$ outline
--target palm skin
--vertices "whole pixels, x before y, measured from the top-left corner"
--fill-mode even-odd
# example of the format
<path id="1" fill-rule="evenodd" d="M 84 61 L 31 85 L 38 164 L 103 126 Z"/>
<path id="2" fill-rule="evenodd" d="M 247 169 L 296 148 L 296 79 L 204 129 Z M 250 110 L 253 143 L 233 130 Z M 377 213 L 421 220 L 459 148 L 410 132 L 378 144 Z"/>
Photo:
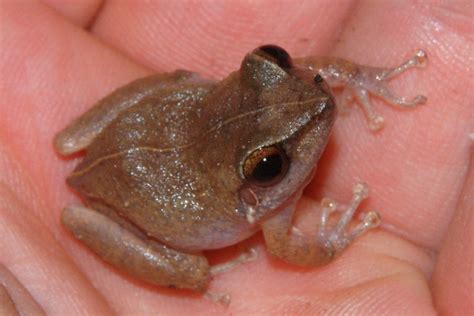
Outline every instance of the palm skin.
<path id="1" fill-rule="evenodd" d="M 19 280 L 48 314 L 107 314 L 147 314 L 158 311 L 164 314 L 211 313 L 260 314 L 264 313 L 311 314 L 327 313 L 390 314 L 403 313 L 417 315 L 441 313 L 464 315 L 472 311 L 472 282 L 474 179 L 470 134 L 474 125 L 472 106 L 473 94 L 472 41 L 473 13 L 468 1 L 449 8 L 437 3 L 371 2 L 341 2 L 334 6 L 326 2 L 307 1 L 295 6 L 289 2 L 249 4 L 237 1 L 220 3 L 155 1 L 152 5 L 137 2 L 119 3 L 86 1 L 75 5 L 45 1 L 49 3 L 4 2 L 0 11 L 1 30 L 0 69 L 1 76 L 0 159 L 0 260 Z M 319 269 L 299 269 L 267 256 L 261 234 L 236 247 L 208 253 L 212 262 L 221 262 L 250 245 L 258 247 L 259 259 L 213 279 L 210 290 L 230 293 L 233 301 L 227 309 L 203 299 L 198 295 L 150 286 L 128 277 L 104 263 L 74 239 L 59 223 L 60 209 L 67 204 L 78 203 L 78 198 L 65 186 L 64 179 L 78 161 L 59 157 L 51 147 L 54 134 L 114 88 L 146 74 L 184 68 L 218 79 L 237 68 L 244 53 L 264 43 L 277 43 L 296 56 L 315 55 L 336 55 L 367 65 L 394 66 L 419 48 L 426 50 L 430 59 L 428 67 L 421 71 L 411 71 L 392 83 L 397 93 L 410 96 L 420 93 L 429 96 L 427 105 L 411 111 L 403 111 L 378 103 L 378 111 L 385 117 L 386 127 L 378 133 L 369 132 L 363 114 L 354 107 L 349 115 L 340 116 L 314 179 L 299 206 L 300 219 L 310 217 L 321 196 L 330 196 L 341 201 L 349 200 L 352 184 L 363 179 L 372 188 L 370 197 L 361 209 L 377 209 L 381 214 L 385 225 L 361 238 L 333 263 Z"/>

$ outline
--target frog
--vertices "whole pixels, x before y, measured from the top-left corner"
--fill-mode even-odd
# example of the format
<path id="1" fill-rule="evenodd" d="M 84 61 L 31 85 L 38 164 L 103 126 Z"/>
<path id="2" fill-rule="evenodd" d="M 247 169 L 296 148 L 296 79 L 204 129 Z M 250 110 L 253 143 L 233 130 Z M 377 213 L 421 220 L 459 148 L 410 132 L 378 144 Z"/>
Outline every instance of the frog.
<path id="1" fill-rule="evenodd" d="M 387 86 L 387 81 L 408 69 L 426 66 L 426 53 L 420 50 L 399 66 L 391 68 L 365 66 L 337 57 L 314 57 L 292 58 L 287 51 L 277 45 L 263 45 L 245 55 L 239 69 L 221 80 L 207 79 L 193 72 L 181 70 L 141 78 L 115 90 L 57 134 L 53 146 L 63 156 L 84 152 L 82 160 L 67 178 L 67 183 L 82 199 L 85 206 L 66 206 L 61 213 L 61 221 L 68 231 L 106 262 L 135 278 L 159 286 L 190 290 L 205 294 L 214 275 L 255 257 L 255 251 L 248 251 L 230 262 L 211 266 L 202 251 L 224 248 L 238 243 L 261 231 L 267 250 L 271 255 L 288 263 L 306 267 L 316 267 L 329 264 L 362 234 L 380 225 L 380 215 L 374 211 L 368 212 L 358 219 L 352 219 L 359 205 L 368 195 L 368 185 L 362 182 L 354 184 L 352 200 L 342 211 L 335 200 L 323 198 L 313 236 L 305 235 L 292 224 L 295 207 L 305 188 L 314 176 L 318 162 L 327 144 L 338 110 L 355 98 L 361 106 L 371 129 L 376 130 L 383 126 L 383 119 L 374 109 L 369 96 L 374 95 L 393 105 L 409 109 L 426 102 L 426 97 L 421 95 L 409 99 L 395 96 Z M 333 88 L 343 86 L 342 105 L 336 105 Z"/>

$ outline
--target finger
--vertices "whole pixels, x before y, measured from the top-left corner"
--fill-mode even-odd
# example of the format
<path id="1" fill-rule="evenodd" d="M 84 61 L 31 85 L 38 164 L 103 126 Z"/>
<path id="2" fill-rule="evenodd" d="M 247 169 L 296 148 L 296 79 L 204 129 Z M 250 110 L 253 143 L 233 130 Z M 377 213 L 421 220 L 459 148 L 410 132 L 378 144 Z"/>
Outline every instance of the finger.
<path id="1" fill-rule="evenodd" d="M 3 47 L 0 62 L 1 72 L 10 75 L 1 77 L 1 109 L 9 114 L 0 116 L 0 140 L 7 143 L 26 173 L 31 174 L 32 179 L 44 185 L 38 187 L 39 193 L 52 208 L 48 212 L 54 211 L 56 216 L 47 217 L 54 223 L 64 202 L 61 198 L 71 195 L 62 184 L 67 171 L 72 165 L 61 164 L 58 157 L 52 148 L 53 135 L 105 94 L 118 86 L 147 73 L 145 69 L 139 67 L 122 56 L 104 46 L 81 30 L 72 25 L 52 10 L 41 4 L 23 4 L 23 2 L 5 2 L 1 11 L 2 21 Z"/>
<path id="2" fill-rule="evenodd" d="M 27 290 L 15 277 L 7 268 L 0 263 L 0 315 L 46 315 L 40 305 L 38 304 Z"/>
<path id="3" fill-rule="evenodd" d="M 426 94 L 429 100 L 426 105 L 409 111 L 392 108 L 381 102 L 376 102 L 377 109 L 387 120 L 384 129 L 376 134 L 369 131 L 360 110 L 353 109 L 351 115 L 338 118 L 332 140 L 324 156 L 314 183 L 308 192 L 314 196 L 328 196 L 337 198 L 341 188 L 349 187 L 358 179 L 367 182 L 371 189 L 369 201 L 365 208 L 380 211 L 385 228 L 431 250 L 437 248 L 449 221 L 462 185 L 462 175 L 467 161 L 468 141 L 466 136 L 473 121 L 469 102 L 474 96 L 467 79 L 472 77 L 472 66 L 468 62 L 472 44 L 468 39 L 467 17 L 452 12 L 463 10 L 437 4 L 427 6 L 422 3 L 411 4 L 394 1 L 372 2 L 362 2 L 355 10 L 334 50 L 334 54 L 365 64 L 388 66 L 395 65 L 410 55 L 418 48 L 423 48 L 428 54 L 428 66 L 421 70 L 414 70 L 392 81 L 394 89 L 402 95 Z M 451 58 L 453 49 L 459 58 Z"/>
<path id="4" fill-rule="evenodd" d="M 269 0 L 248 2 L 236 1 L 183 1 L 173 2 L 164 0 L 145 3 L 141 2 L 107 2 L 90 30 L 109 44 L 136 60 L 158 71 L 168 71 L 181 68 L 197 71 L 205 75 L 221 77 L 237 69 L 244 55 L 259 45 L 271 43 L 289 47 L 294 54 L 302 54 L 311 48 L 321 52 L 335 41 L 341 24 L 350 12 L 353 1 L 344 1 L 333 7 L 330 2 L 314 1 L 300 1 L 297 6 L 290 2 Z"/>
<path id="5" fill-rule="evenodd" d="M 0 197 L 8 199 L 0 212 L 2 235 L 10 236 L 1 242 L 0 258 L 6 265 L 17 264 L 27 253 L 29 260 L 23 261 L 23 270 L 37 272 L 32 276 L 24 277 L 22 272 L 15 273 L 23 284 L 48 284 L 47 289 L 29 289 L 46 311 L 59 310 L 58 314 L 71 313 L 110 314 L 101 294 L 118 310 L 137 313 L 137 305 L 144 314 L 173 307 L 170 303 L 181 301 L 183 296 L 193 296 L 195 304 L 186 307 L 189 314 L 198 305 L 206 305 L 199 296 L 149 286 L 113 269 L 90 253 L 62 229 L 58 222 L 60 209 L 72 198 L 72 193 L 65 188 L 64 179 L 74 163 L 64 164 L 54 152 L 51 145 L 54 134 L 75 116 L 82 112 L 109 91 L 137 77 L 144 76 L 148 72 L 78 29 L 51 10 L 39 4 L 24 6 L 20 3 L 8 2 L 0 11 L 3 30 L 6 34 L 3 45 L 8 45 L 9 50 L 1 50 L 0 63 L 2 73 L 10 73 L 9 78 L 2 76 L 2 108 L 8 115 L 0 117 L 0 142 L 4 151 L 0 152 L 2 176 L 9 177 L 5 182 L 6 192 L 0 192 Z M 33 224 L 40 219 L 44 227 Z M 73 261 L 63 252 L 67 249 Z M 50 305 L 61 299 L 61 304 Z"/>
<path id="6" fill-rule="evenodd" d="M 98 13 L 104 1 L 102 0 L 91 0 L 73 1 L 51 0 L 43 0 L 42 2 L 49 6 L 57 11 L 65 17 L 70 21 L 78 26 L 82 27 L 86 27 L 90 25 L 95 17 Z"/>
<path id="7" fill-rule="evenodd" d="M 73 109 L 76 110 L 76 108 Z M 82 101 L 83 101 L 83 100 L 82 99 Z M 150 298 L 151 298 L 151 297 L 150 296 Z"/>
<path id="8" fill-rule="evenodd" d="M 44 222 L 45 217 L 39 217 L 38 214 L 45 214 L 42 197 L 37 195 L 34 185 L 19 163 L 15 161 L 14 157 L 4 144 L 0 144 L 0 200 L 0 235 L 2 239 L 0 245 L 0 262 L 11 269 L 17 278 L 45 311 L 54 314 L 86 313 L 97 314 L 110 312 L 106 303 L 97 291 L 77 268 L 64 251 Z M 20 313 L 29 306 L 34 309 L 33 303 L 23 293 L 17 292 L 22 288 L 2 269 L 0 281 L 6 288 L 17 309 Z"/>
<path id="9" fill-rule="evenodd" d="M 14 303 L 7 290 L 4 286 L 0 285 L 0 313 L 3 315 L 8 315 L 15 316 L 20 315 Z"/>
<path id="10" fill-rule="evenodd" d="M 367 315 L 372 314 L 376 315 L 398 310 L 402 304 L 409 315 L 433 314 L 431 296 L 426 280 L 431 265 L 431 257 L 426 254 L 421 256 L 418 248 L 412 244 L 383 231 L 376 231 L 361 237 L 338 258 L 327 266 L 309 269 L 304 269 L 288 265 L 270 257 L 264 249 L 259 249 L 259 259 L 234 271 L 228 275 L 223 275 L 216 286 L 220 288 L 231 282 L 238 282 L 245 291 L 236 287 L 237 294 L 231 293 L 236 299 L 237 308 L 249 314 L 263 306 L 272 314 L 343 314 L 349 310 L 355 314 Z M 316 202 L 304 197 L 299 203 L 300 217 L 296 220 L 297 225 L 314 222 L 311 218 Z M 314 232 L 314 227 L 300 227 L 305 233 Z"/>
<path id="11" fill-rule="evenodd" d="M 0 163 L 1 189 L 0 228 L 2 237 L 0 259 L 5 265 L 21 267 L 13 271 L 46 311 L 68 311 L 89 312 L 95 314 L 109 313 L 108 306 L 89 281 L 77 267 L 74 262 L 83 264 L 90 273 L 99 273 L 106 271 L 89 253 L 76 251 L 79 258 L 73 262 L 65 253 L 63 248 L 55 237 L 66 245 L 74 245 L 72 239 L 68 239 L 58 222 L 60 209 L 65 205 L 65 200 L 73 197 L 64 184 L 65 174 L 73 166 L 64 164 L 53 151 L 51 143 L 54 134 L 69 121 L 109 90 L 136 77 L 144 75 L 146 71 L 98 42 L 47 7 L 38 3 L 4 2 L 0 11 L 2 27 L 2 47 L 0 57 L 0 71 L 9 76 L 1 76 L 1 111 L 8 114 L 0 116 Z"/>
<path id="12" fill-rule="evenodd" d="M 365 64 L 388 66 L 397 64 L 421 46 L 429 52 L 429 67 L 421 71 L 413 71 L 394 83 L 399 93 L 408 95 L 424 93 L 429 95 L 429 105 L 407 113 L 379 104 L 380 112 L 389 117 L 386 128 L 376 136 L 369 133 L 361 113 L 351 115 L 348 119 L 342 118 L 336 126 L 333 141 L 340 140 L 351 146 L 338 146 L 337 156 L 329 147 L 329 164 L 323 159 L 313 195 L 322 195 L 319 189 L 324 181 L 328 193 L 337 198 L 341 187 L 349 187 L 359 178 L 372 184 L 373 207 L 381 211 L 386 224 L 390 224 L 394 231 L 427 247 L 436 247 L 461 184 L 458 176 L 467 143 L 454 143 L 450 139 L 459 139 L 467 133 L 469 110 L 468 97 L 455 98 L 444 89 L 439 89 L 439 84 L 460 87 L 461 91 L 468 91 L 464 78 L 468 77 L 470 67 L 466 67 L 469 51 L 459 39 L 466 35 L 465 22 L 450 18 L 449 8 L 419 4 L 415 9 L 405 3 L 362 3 L 350 19 L 346 19 L 349 6 L 334 12 L 320 3 L 303 4 L 304 15 L 294 7 L 265 6 L 268 10 L 240 3 L 220 9 L 219 14 L 213 14 L 215 6 L 185 2 L 182 6 L 161 4 L 159 8 L 133 5 L 134 16 L 127 15 L 132 10 L 113 3 L 106 5 L 92 28 L 93 32 L 115 47 L 147 65 L 159 70 L 186 68 L 197 70 L 207 74 L 223 75 L 236 68 L 245 52 L 264 42 L 275 42 L 284 46 L 297 55 L 307 52 L 317 53 L 326 50 L 335 43 L 334 54 L 352 59 Z M 286 13 L 303 25 L 314 25 L 315 27 L 298 28 L 298 24 L 286 24 L 284 29 L 275 28 L 275 20 L 287 21 Z M 438 23 L 456 31 L 433 33 L 433 28 L 426 27 Z M 450 58 L 449 51 L 435 43 L 442 43 L 447 48 L 455 47 L 462 57 L 458 59 Z M 244 19 L 251 21 L 250 12 L 260 12 L 258 26 L 253 23 L 239 24 Z M 445 77 L 449 71 L 460 75 L 446 83 Z M 337 29 L 343 22 L 347 23 L 339 39 Z M 199 36 L 206 29 L 213 29 L 212 36 Z M 114 21 L 123 18 L 122 28 L 117 28 Z M 228 29 L 235 29 L 238 23 L 239 34 L 228 33 Z M 446 205 L 442 212 L 435 211 L 439 205 Z M 454 169 L 442 168 L 453 163 Z M 442 125 L 453 127 L 448 129 L 437 128 Z M 309 40 L 298 43 L 298 37 Z M 317 49 L 311 49 L 313 43 L 318 43 Z M 442 149 L 441 153 L 433 153 L 436 148 Z M 431 41 L 432 36 L 436 36 L 438 41 Z M 353 166 L 341 169 L 337 166 Z M 455 103 L 453 107 L 444 106 Z M 454 190 L 447 192 L 448 187 Z"/>
<path id="13" fill-rule="evenodd" d="M 469 169 L 464 176 L 465 182 L 452 220 L 446 232 L 438 257 L 438 261 L 434 272 L 432 285 L 433 289 L 435 304 L 439 313 L 446 315 L 460 315 L 474 310 L 474 303 L 472 299 L 472 293 L 474 293 L 474 285 L 472 281 L 474 256 L 474 247 L 472 241 L 474 234 L 473 209 L 474 201 L 474 147 L 471 147 L 471 153 Z"/>

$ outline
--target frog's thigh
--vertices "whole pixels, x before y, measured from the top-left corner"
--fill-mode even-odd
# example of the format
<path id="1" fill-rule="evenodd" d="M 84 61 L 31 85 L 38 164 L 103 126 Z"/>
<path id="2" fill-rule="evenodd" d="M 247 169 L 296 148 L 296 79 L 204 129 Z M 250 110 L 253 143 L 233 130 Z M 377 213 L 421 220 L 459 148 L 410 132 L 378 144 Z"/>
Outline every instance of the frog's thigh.
<path id="1" fill-rule="evenodd" d="M 147 97 L 159 94 L 165 89 L 168 89 L 178 84 L 188 83 L 198 83 L 203 80 L 195 73 L 179 70 L 172 73 L 160 74 L 150 76 L 136 80 L 116 90 L 112 93 L 95 104 L 91 109 L 75 120 L 63 130 L 57 134 L 54 140 L 54 146 L 59 153 L 66 155 L 74 153 L 86 148 L 103 129 L 108 125 L 123 111 L 131 107 Z"/>
<path id="2" fill-rule="evenodd" d="M 206 258 L 201 255 L 187 254 L 169 248 L 156 242 L 144 240 L 105 216 L 91 209 L 80 207 L 68 207 L 63 210 L 62 217 L 62 222 L 75 236 L 106 261 L 116 267 L 130 274 L 147 282 L 164 286 L 190 289 L 198 291 L 204 291 L 209 280 L 209 265 Z"/>

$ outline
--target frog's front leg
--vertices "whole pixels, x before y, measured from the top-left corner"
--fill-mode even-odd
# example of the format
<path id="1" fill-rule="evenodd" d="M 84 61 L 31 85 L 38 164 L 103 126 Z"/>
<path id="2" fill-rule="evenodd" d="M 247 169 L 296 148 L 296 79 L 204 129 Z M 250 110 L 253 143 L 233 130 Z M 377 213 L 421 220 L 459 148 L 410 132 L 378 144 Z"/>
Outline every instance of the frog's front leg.
<path id="1" fill-rule="evenodd" d="M 320 266 L 329 263 L 334 257 L 348 246 L 354 239 L 362 234 L 369 229 L 376 227 L 380 224 L 380 216 L 375 212 L 369 212 L 364 217 L 354 228 L 348 229 L 349 224 L 357 208 L 362 200 L 368 196 L 368 189 L 365 184 L 359 183 L 353 187 L 353 197 L 351 202 L 347 209 L 342 212 L 336 224 L 330 227 L 329 222 L 330 215 L 336 210 L 337 206 L 335 202 L 329 199 L 323 199 L 320 212 L 320 221 L 318 225 L 316 236 L 305 236 L 292 226 L 292 218 L 296 202 L 288 206 L 281 212 L 263 224 L 263 231 L 268 250 L 272 255 L 290 263 L 302 266 Z"/>
<path id="2" fill-rule="evenodd" d="M 426 96 L 419 95 L 410 100 L 403 97 L 397 97 L 393 93 L 386 85 L 387 81 L 409 69 L 415 67 L 424 67 L 427 63 L 427 56 L 424 51 L 418 50 L 412 57 L 398 66 L 393 68 L 375 67 L 359 65 L 343 59 L 328 57 L 312 57 L 296 59 L 296 63 L 315 72 L 320 74 L 331 86 L 344 86 L 342 102 L 342 107 L 354 97 L 358 100 L 364 110 L 369 123 L 369 127 L 374 130 L 380 129 L 383 125 L 383 117 L 377 114 L 370 101 L 369 94 L 376 95 L 391 104 L 403 107 L 413 107 L 426 103 Z"/>
<path id="3" fill-rule="evenodd" d="M 93 251 L 107 262 L 120 269 L 147 282 L 163 286 L 189 289 L 202 292 L 206 289 L 210 276 L 210 267 L 206 258 L 199 254 L 188 254 L 170 248 L 157 242 L 142 239 L 106 216 L 91 209 L 80 207 L 68 207 L 63 210 L 62 218 L 63 223 L 77 238 L 83 242 Z"/>

